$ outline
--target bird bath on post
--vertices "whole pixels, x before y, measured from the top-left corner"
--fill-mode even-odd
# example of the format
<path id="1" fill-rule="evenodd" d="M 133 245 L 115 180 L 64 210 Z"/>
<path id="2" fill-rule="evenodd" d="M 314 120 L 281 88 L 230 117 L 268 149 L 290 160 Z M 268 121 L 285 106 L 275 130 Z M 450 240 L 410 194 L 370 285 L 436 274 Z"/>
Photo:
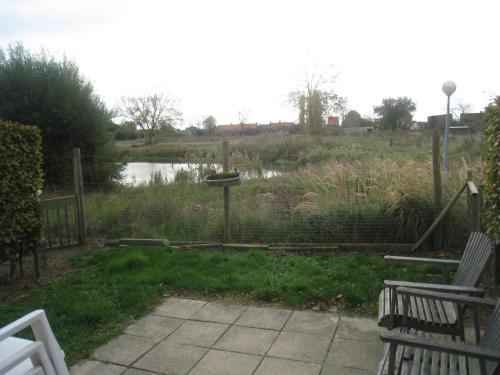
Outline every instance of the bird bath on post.
<path id="1" fill-rule="evenodd" d="M 224 242 L 227 243 L 231 240 L 230 227 L 230 197 L 229 190 L 230 186 L 236 186 L 241 185 L 241 180 L 239 172 L 235 172 L 233 173 L 229 172 L 229 141 L 223 140 L 223 174 L 218 174 L 210 175 L 205 178 L 205 183 L 210 187 L 224 187 Z"/>

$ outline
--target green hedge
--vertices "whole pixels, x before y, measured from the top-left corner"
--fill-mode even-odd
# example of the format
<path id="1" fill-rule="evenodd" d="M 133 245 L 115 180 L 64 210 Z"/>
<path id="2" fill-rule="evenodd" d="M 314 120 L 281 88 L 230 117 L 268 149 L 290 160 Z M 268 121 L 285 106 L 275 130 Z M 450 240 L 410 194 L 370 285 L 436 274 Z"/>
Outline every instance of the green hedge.
<path id="1" fill-rule="evenodd" d="M 488 148 L 486 155 L 486 177 L 484 194 L 485 206 L 484 220 L 488 234 L 497 240 L 500 240 L 500 96 L 485 110 L 484 118 L 486 122 L 485 131 L 485 135 Z"/>
<path id="2" fill-rule="evenodd" d="M 0 255 L 0 264 L 10 261 L 11 269 L 10 278 L 15 277 L 17 263 L 19 263 L 22 271 L 22 255 L 33 252 L 36 263 L 38 257 L 36 251 L 41 232 L 41 208 L 38 193 L 42 189 L 43 183 L 41 141 L 41 134 L 39 129 L 35 127 L 0 121 Z M 38 273 L 37 262 L 35 269 Z"/>

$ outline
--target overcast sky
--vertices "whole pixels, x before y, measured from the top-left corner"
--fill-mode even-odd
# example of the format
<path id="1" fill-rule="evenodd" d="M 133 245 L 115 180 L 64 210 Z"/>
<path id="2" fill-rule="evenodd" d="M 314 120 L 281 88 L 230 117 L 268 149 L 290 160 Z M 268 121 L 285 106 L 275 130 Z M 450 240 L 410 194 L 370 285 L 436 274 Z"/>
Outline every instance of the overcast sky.
<path id="1" fill-rule="evenodd" d="M 446 98 L 441 91 L 442 82 L 452 79 L 457 83 L 457 90 L 451 100 L 471 103 L 476 111 L 482 110 L 493 94 L 500 94 L 500 65 L 499 32 L 500 0 L 415 0 L 271 1 L 221 1 L 27 0 L 0 0 L 0 47 L 19 41 L 32 50 L 44 47 L 57 56 L 66 55 L 78 64 L 82 72 L 94 85 L 109 107 L 116 106 L 120 97 L 162 91 L 176 95 L 180 100 L 186 126 L 212 113 L 220 123 L 238 122 L 238 111 L 244 111 L 251 122 L 294 121 L 298 115 L 286 102 L 287 93 L 300 85 L 305 70 L 334 65 L 337 73 L 336 91 L 348 98 L 349 106 L 364 115 L 373 116 L 373 107 L 385 97 L 410 96 L 417 104 L 416 120 L 425 120 L 428 115 L 444 113 Z"/>

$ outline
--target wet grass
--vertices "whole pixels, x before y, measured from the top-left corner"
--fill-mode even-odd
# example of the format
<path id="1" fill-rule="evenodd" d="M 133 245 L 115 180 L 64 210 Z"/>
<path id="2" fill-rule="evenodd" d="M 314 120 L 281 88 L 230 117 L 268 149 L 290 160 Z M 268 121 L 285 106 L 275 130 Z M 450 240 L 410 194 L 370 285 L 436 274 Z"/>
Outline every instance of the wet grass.
<path id="1" fill-rule="evenodd" d="M 131 319 L 143 315 L 166 293 L 174 292 L 197 295 L 209 299 L 216 296 L 247 303 L 273 303 L 295 308 L 317 305 L 347 312 L 375 314 L 378 295 L 384 280 L 389 277 L 387 265 L 381 257 L 370 254 L 359 254 L 338 256 L 332 255 L 309 257 L 290 255 L 273 256 L 260 251 L 241 253 L 213 251 L 179 251 L 162 248 L 120 248 L 89 255 L 81 255 L 70 258 L 70 263 L 74 270 L 71 274 L 16 293 L 5 299 L 0 307 L 0 326 L 5 324 L 35 309 L 45 309 L 50 322 L 70 364 L 89 356 L 93 350 L 121 332 Z M 432 267 L 400 267 L 396 271 L 395 278 L 413 281 L 440 280 L 429 274 L 438 271 Z"/>

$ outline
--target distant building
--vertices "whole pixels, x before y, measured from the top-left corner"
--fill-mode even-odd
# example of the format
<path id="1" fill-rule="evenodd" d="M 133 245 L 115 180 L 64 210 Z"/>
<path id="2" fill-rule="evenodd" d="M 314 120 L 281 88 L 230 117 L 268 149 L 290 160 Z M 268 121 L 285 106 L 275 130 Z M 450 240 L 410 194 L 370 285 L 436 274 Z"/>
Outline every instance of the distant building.
<path id="1" fill-rule="evenodd" d="M 267 128 L 263 131 L 272 132 L 287 132 L 289 133 L 294 131 L 297 127 L 297 125 L 293 122 L 283 122 L 279 121 L 281 122 L 270 122 L 269 125 L 261 125 L 258 127 Z"/>
<path id="2" fill-rule="evenodd" d="M 429 128 L 433 129 L 435 128 L 440 129 L 444 129 L 444 128 L 446 124 L 446 114 L 442 114 L 444 115 L 438 115 L 428 116 L 428 124 Z M 450 113 L 449 118 L 449 119 L 450 124 L 452 120 L 452 116 Z"/>
<path id="3" fill-rule="evenodd" d="M 325 125 L 327 132 L 332 134 L 340 132 L 340 124 L 339 117 L 337 116 L 329 116 Z"/>
<path id="4" fill-rule="evenodd" d="M 355 134 L 366 133 L 370 133 L 374 131 L 374 127 L 372 126 L 366 126 L 364 127 L 348 127 L 342 128 L 342 133 L 347 134 Z"/>
<path id="5" fill-rule="evenodd" d="M 215 129 L 215 134 L 221 135 L 224 134 L 228 135 L 235 134 L 242 134 L 243 132 L 247 132 L 252 130 L 257 131 L 258 129 L 258 124 L 256 123 L 249 123 L 247 124 L 240 124 L 218 125 Z"/>
<path id="6" fill-rule="evenodd" d="M 327 120 L 326 126 L 340 126 L 339 116 L 329 116 Z"/>
<path id="7" fill-rule="evenodd" d="M 460 124 L 463 126 L 468 126 L 469 129 L 479 131 L 483 131 L 484 128 L 483 113 L 481 112 L 477 113 L 464 113 L 460 114 Z"/>

